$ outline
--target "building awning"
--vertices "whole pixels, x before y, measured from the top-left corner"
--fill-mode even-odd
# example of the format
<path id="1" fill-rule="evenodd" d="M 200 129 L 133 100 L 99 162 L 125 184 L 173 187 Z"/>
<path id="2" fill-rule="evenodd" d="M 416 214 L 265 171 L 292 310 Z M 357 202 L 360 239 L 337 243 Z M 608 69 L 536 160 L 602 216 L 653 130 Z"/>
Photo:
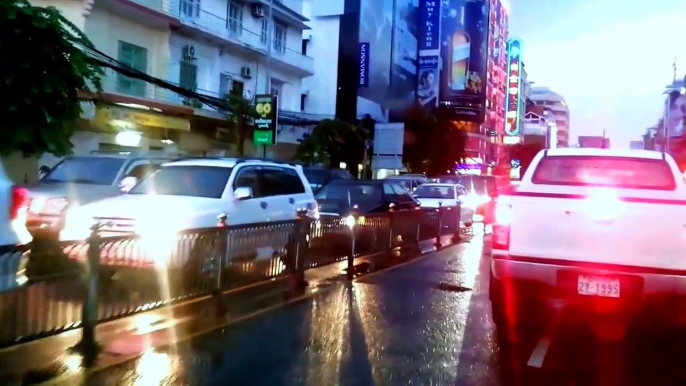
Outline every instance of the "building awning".
<path id="1" fill-rule="evenodd" d="M 97 108 L 91 120 L 93 124 L 108 126 L 116 128 L 133 130 L 148 127 L 185 131 L 190 131 L 191 125 L 188 119 L 169 116 L 150 112 L 127 108 L 114 106 L 102 106 Z"/>

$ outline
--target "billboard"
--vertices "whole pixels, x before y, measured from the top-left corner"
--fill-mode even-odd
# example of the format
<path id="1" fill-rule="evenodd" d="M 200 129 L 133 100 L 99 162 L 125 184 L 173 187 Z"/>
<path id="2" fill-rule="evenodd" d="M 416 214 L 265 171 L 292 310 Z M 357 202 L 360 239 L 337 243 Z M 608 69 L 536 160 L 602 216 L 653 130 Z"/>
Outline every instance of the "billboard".
<path id="1" fill-rule="evenodd" d="M 427 111 L 434 113 L 438 104 L 439 82 L 440 58 L 440 44 L 441 0 L 419 0 L 419 49 L 418 59 L 419 69 L 417 81 L 417 100 Z"/>
<path id="2" fill-rule="evenodd" d="M 508 52 L 507 85 L 505 107 L 505 134 L 511 136 L 519 135 L 520 131 L 520 110 L 521 78 L 520 74 L 521 60 L 521 48 L 522 44 L 521 40 L 517 38 L 513 38 L 508 43 Z"/>
<path id="3" fill-rule="evenodd" d="M 441 0 L 441 23 L 440 32 L 441 46 L 440 50 L 441 64 L 439 94 L 440 103 L 449 105 L 455 113 L 455 119 L 479 123 L 483 123 L 485 115 L 486 80 L 487 68 L 489 2 L 485 0 Z"/>
<path id="4" fill-rule="evenodd" d="M 419 24 L 420 15 L 419 0 L 361 0 L 360 9 L 359 40 L 359 56 L 357 103 L 357 113 L 358 117 L 368 114 L 378 122 L 402 122 L 409 105 L 414 102 L 416 95 L 418 64 L 417 54 L 420 31 Z"/>
<path id="5" fill-rule="evenodd" d="M 254 121 L 255 128 L 253 135 L 253 143 L 256 145 L 275 145 L 277 140 L 278 108 L 277 97 L 269 94 L 255 95 L 255 110 L 258 116 Z"/>

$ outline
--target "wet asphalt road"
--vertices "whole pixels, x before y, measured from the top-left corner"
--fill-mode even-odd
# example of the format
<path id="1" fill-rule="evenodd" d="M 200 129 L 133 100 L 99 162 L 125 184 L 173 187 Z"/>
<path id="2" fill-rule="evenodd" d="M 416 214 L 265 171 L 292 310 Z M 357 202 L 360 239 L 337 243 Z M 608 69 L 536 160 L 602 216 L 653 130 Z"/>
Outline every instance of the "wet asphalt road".
<path id="1" fill-rule="evenodd" d="M 540 370 L 526 365 L 541 336 L 541 331 L 530 331 L 523 335 L 520 343 L 512 347 L 498 343 L 497 333 L 491 321 L 488 297 L 488 255 L 481 237 L 475 237 L 472 242 L 429 255 L 415 262 L 360 279 L 352 284 L 336 284 L 322 289 L 310 298 L 178 345 L 167 353 L 150 353 L 124 367 L 95 374 L 87 384 L 129 384 L 270 385 L 468 385 L 647 385 L 686 384 L 679 371 L 686 353 L 686 335 L 664 332 L 659 334 L 640 332 L 620 343 L 599 343 L 587 334 L 582 325 L 561 325 L 552 335 L 552 343 Z"/>

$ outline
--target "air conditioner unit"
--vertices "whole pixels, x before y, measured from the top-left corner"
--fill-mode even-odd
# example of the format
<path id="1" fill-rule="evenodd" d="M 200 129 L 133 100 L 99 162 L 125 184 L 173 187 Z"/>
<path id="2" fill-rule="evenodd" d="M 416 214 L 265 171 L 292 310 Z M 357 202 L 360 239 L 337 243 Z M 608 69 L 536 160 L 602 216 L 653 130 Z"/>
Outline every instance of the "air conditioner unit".
<path id="1" fill-rule="evenodd" d="M 251 6 L 251 13 L 253 17 L 258 18 L 264 18 L 266 15 L 263 5 L 259 3 L 253 3 Z"/>
<path id="2" fill-rule="evenodd" d="M 240 73 L 242 77 L 246 78 L 250 78 L 251 76 L 251 69 L 248 67 L 241 67 L 241 71 Z"/>
<path id="3" fill-rule="evenodd" d="M 182 49 L 182 53 L 183 59 L 189 60 L 195 58 L 195 49 L 193 46 L 189 45 L 185 45 Z"/>

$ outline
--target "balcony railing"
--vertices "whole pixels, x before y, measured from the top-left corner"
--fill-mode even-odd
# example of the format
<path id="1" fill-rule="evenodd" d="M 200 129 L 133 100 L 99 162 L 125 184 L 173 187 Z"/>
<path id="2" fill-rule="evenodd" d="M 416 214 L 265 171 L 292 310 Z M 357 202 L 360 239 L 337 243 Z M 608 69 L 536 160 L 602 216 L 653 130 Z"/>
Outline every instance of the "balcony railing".
<path id="1" fill-rule="evenodd" d="M 169 104 L 184 105 L 195 108 L 201 108 L 209 110 L 217 110 L 198 101 L 189 100 L 189 98 L 182 96 L 171 90 L 139 79 L 133 79 L 107 68 L 102 79 L 102 87 L 104 92 L 155 101 Z M 212 97 L 219 97 L 218 93 L 207 90 L 197 89 L 193 92 Z M 178 84 L 167 81 L 169 83 L 178 86 Z"/>
<path id="2" fill-rule="evenodd" d="M 239 20 L 218 16 L 201 9 L 194 9 L 193 12 L 182 12 L 180 18 L 183 23 L 206 33 L 211 34 L 229 42 L 267 54 L 268 44 L 273 44 L 271 52 L 272 57 L 311 73 L 314 71 L 313 63 L 313 59 L 295 50 L 288 48 L 283 40 L 277 40 L 269 39 L 266 33 L 257 33 L 244 28 L 242 24 Z"/>

